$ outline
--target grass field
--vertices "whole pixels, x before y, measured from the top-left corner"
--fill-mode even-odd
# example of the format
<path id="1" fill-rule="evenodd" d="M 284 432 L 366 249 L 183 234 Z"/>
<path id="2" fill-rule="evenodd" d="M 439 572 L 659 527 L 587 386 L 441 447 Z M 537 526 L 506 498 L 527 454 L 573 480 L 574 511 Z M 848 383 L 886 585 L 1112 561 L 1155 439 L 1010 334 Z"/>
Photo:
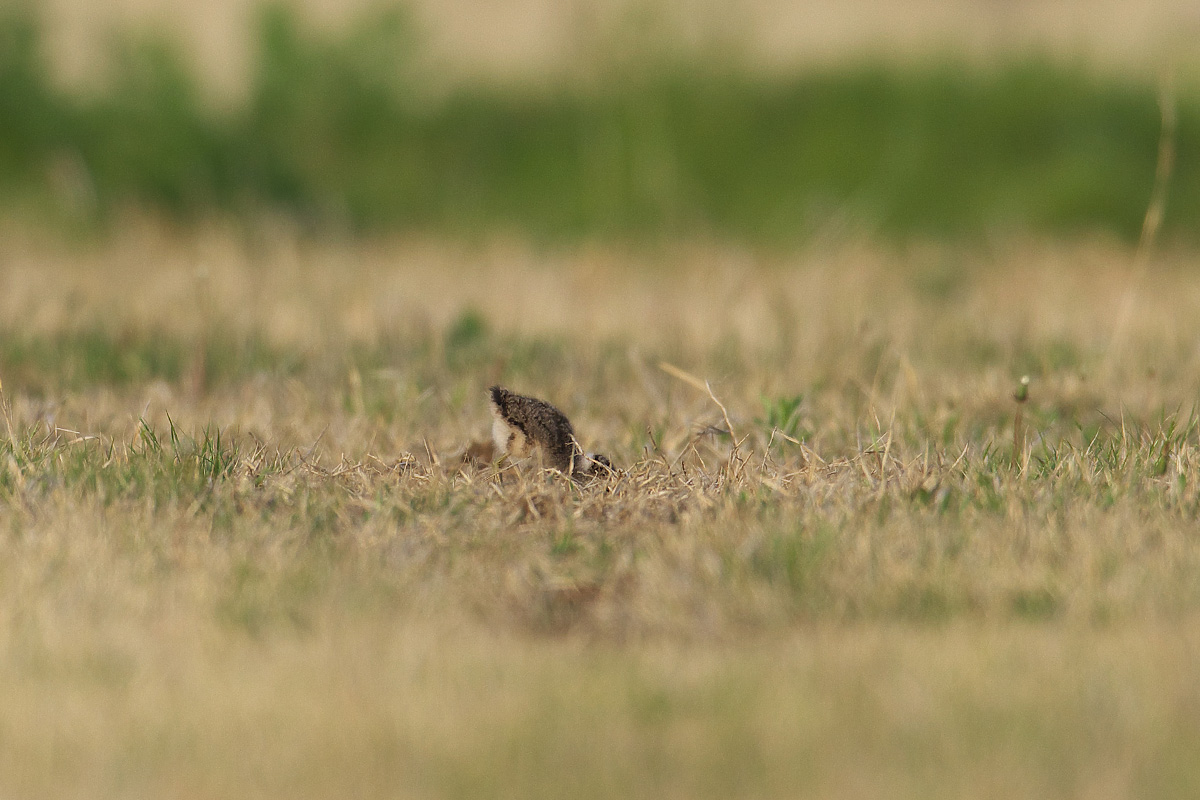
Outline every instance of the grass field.
<path id="1" fill-rule="evenodd" d="M 1200 793 L 1200 503 L 1198 423 L 1200 300 L 1193 250 L 1163 253 L 1140 271 L 1124 244 L 1029 241 L 968 248 L 818 242 L 788 257 L 709 242 L 625 250 L 612 246 L 543 250 L 504 239 L 458 246 L 425 239 L 319 245 L 268 225 L 253 235 L 126 222 L 106 244 L 52 245 L 6 230 L 0 251 L 0 795 L 19 797 L 939 797 L 1184 798 Z M 484 389 L 494 381 L 552 400 L 570 414 L 586 447 L 609 453 L 620 474 L 588 485 L 495 464 L 463 464 L 465 447 L 488 434 Z M 1027 402 L 1014 400 L 1022 374 L 1031 376 Z"/>

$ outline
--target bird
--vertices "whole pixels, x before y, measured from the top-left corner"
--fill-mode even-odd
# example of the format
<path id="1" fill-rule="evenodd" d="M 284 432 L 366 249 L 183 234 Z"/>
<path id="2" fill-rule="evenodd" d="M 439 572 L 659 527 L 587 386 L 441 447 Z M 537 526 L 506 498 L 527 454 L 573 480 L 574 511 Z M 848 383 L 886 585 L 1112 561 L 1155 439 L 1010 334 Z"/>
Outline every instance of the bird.
<path id="1" fill-rule="evenodd" d="M 605 455 L 584 453 L 575 436 L 573 427 L 564 413 L 548 402 L 535 398 L 518 394 L 498 385 L 488 389 L 489 405 L 493 416 L 492 435 L 496 454 L 517 458 L 540 456 L 545 464 L 577 480 L 586 480 L 599 475 L 612 472 L 612 464 Z"/>

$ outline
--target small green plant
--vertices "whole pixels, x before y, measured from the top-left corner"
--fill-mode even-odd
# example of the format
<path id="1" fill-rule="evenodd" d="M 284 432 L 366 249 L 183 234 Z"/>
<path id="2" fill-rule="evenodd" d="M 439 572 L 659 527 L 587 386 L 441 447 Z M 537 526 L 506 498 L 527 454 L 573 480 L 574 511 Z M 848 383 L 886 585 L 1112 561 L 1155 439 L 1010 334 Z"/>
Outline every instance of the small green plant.
<path id="1" fill-rule="evenodd" d="M 476 309 L 468 308 L 462 312 L 446 331 L 444 337 L 444 344 L 447 362 L 451 366 L 462 366 L 472 360 L 472 356 L 477 356 L 487 341 L 489 330 L 486 318 Z"/>
<path id="2" fill-rule="evenodd" d="M 576 553 L 581 546 L 574 530 L 568 528 L 554 535 L 551 548 L 551 552 L 554 556 L 563 557 Z"/>
<path id="3" fill-rule="evenodd" d="M 1019 467 L 1023 460 L 1025 448 L 1024 417 L 1024 407 L 1028 400 L 1029 392 L 1030 378 L 1027 374 L 1021 377 L 1012 399 L 1017 403 L 1017 407 L 1014 418 L 1013 431 L 1013 467 Z"/>
<path id="4" fill-rule="evenodd" d="M 762 417 L 756 417 L 755 422 L 769 438 L 780 433 L 792 440 L 799 440 L 805 437 L 801 425 L 800 413 L 804 398 L 803 394 L 771 398 L 761 395 L 760 402 L 763 412 Z"/>

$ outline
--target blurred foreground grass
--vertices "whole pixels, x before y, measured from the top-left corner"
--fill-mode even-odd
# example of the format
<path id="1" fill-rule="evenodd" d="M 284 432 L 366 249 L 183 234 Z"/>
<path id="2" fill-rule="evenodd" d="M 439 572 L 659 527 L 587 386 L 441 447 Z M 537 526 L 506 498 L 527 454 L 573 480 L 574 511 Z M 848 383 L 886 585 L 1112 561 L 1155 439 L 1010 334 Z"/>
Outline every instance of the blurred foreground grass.
<path id="1" fill-rule="evenodd" d="M 545 254 L 505 242 L 473 247 L 415 241 L 339 246 L 282 238 L 254 243 L 215 230 L 182 238 L 129 227 L 98 250 L 3 242 L 0 349 L 0 793 L 18 796 L 589 796 L 1192 797 L 1199 788 L 1200 437 L 1194 403 L 1200 384 L 1200 304 L 1192 252 L 1175 252 L 1134 276 L 1129 250 L 1109 245 L 1014 245 L 987 254 L 945 246 L 896 252 L 852 244 L 777 257 L 718 245 Z M 570 414 L 586 447 L 610 453 L 621 474 L 589 486 L 460 461 L 462 449 L 489 430 L 482 390 L 494 380 L 554 400 Z M 662 361 L 710 381 L 729 418 L 702 392 L 659 368 Z M 1022 435 L 1014 438 L 1014 390 L 1022 373 L 1032 376 Z"/>
<path id="2" fill-rule="evenodd" d="M 432 67 L 416 58 L 421 38 L 399 11 L 378 12 L 341 31 L 312 30 L 284 6 L 267 6 L 258 16 L 256 65 L 239 104 L 218 110 L 206 104 L 198 82 L 170 43 L 145 34 L 115 36 L 109 68 L 90 91 L 64 91 L 48 72 L 35 15 L 9 10 L 0 15 L 0 181 L 5 211 L 72 227 L 103 222 L 129 206 L 158 210 L 184 220 L 284 212 L 311 228 L 337 232 L 412 230 L 470 235 L 513 230 L 549 240 L 652 238 L 702 232 L 750 241 L 791 243 L 845 228 L 907 238 L 934 235 L 968 237 L 1010 231 L 1053 233 L 1106 230 L 1129 239 L 1137 234 L 1150 194 L 1160 131 L 1154 86 L 1089 75 L 1086 69 L 1045 58 L 1019 58 L 989 67 L 964 65 L 952 55 L 911 65 L 831 67 L 789 76 L 764 76 L 743 68 L 735 51 L 674 55 L 656 49 L 651 39 L 614 40 L 611 52 L 581 53 L 578 78 L 525 89 L 484 85 L 441 86 Z M 1200 109 L 1192 84 L 1179 81 L 1176 165 L 1168 206 L 1167 231 L 1191 238 L 1200 208 Z"/>

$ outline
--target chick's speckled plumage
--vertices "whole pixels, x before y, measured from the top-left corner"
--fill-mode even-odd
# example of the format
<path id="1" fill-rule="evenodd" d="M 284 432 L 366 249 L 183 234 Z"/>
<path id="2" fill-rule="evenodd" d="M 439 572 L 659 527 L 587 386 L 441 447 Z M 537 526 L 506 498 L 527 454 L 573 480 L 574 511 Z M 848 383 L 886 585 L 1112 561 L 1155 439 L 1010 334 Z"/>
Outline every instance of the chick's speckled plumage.
<path id="1" fill-rule="evenodd" d="M 549 403 L 538 399 L 516 394 L 500 386 L 494 386 L 489 389 L 489 403 L 493 416 L 492 434 L 497 453 L 525 459 L 539 452 L 547 465 L 573 477 L 594 473 L 598 466 L 611 470 L 609 460 L 603 456 L 584 456 L 578 445 L 571 422 L 561 411 Z"/>

